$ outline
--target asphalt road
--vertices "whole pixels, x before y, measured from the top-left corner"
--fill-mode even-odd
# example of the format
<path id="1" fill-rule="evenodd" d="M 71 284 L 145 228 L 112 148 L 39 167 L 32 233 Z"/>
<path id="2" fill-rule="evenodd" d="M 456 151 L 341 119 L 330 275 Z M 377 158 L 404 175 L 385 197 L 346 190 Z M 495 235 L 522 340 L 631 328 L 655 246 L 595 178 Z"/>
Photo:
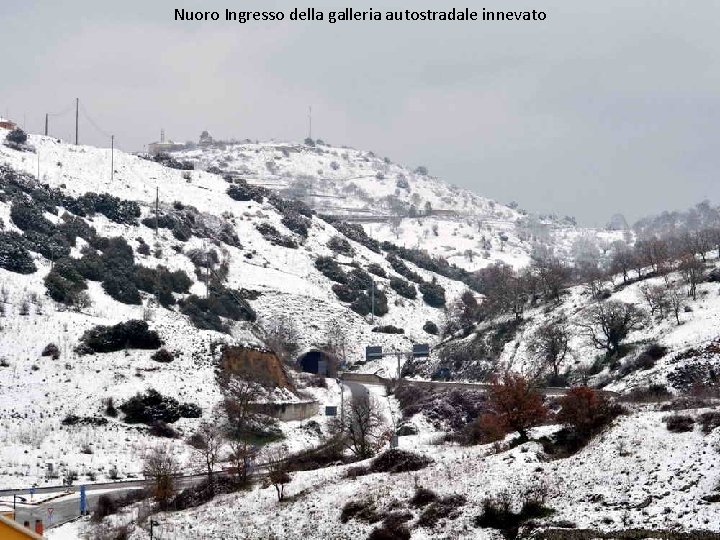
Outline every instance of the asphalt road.
<path id="1" fill-rule="evenodd" d="M 369 390 L 366 385 L 358 382 L 348 381 L 343 381 L 343 385 L 350 389 L 351 394 L 353 399 L 363 398 L 369 395 Z"/>
<path id="2" fill-rule="evenodd" d="M 60 524 L 79 516 L 80 512 L 80 498 L 78 489 L 72 496 L 35 505 L 18 504 L 16 511 L 16 521 L 23 523 L 28 522 L 30 527 L 34 529 L 35 519 L 41 519 L 46 529 L 53 524 Z M 98 500 L 102 493 L 98 493 L 99 489 L 95 492 L 91 491 L 86 491 L 86 498 L 89 511 L 94 510 Z M 125 487 L 112 491 L 112 497 L 119 497 L 130 491 L 140 489 L 140 487 Z"/>
<path id="3" fill-rule="evenodd" d="M 63 523 L 80 515 L 80 487 L 74 487 L 71 495 L 38 504 L 26 504 L 18 501 L 16 507 L 16 521 L 23 523 L 27 521 L 33 529 L 36 520 L 41 518 L 46 528 L 54 524 Z M 86 485 L 86 493 L 87 509 L 93 512 L 101 495 L 109 495 L 113 498 L 118 498 L 131 491 L 144 488 L 148 483 L 144 480 L 129 481 Z M 12 505 L 12 495 L 16 494 L 25 497 L 29 502 L 33 499 L 36 501 L 46 499 L 55 495 L 62 495 L 68 488 L 60 487 L 45 487 L 36 489 L 34 495 L 31 499 L 28 489 L 18 490 L 5 490 L 0 493 L 0 497 L 4 497 L 4 504 Z M 178 488 L 184 488 L 204 478 L 204 475 L 192 475 L 176 479 Z"/>

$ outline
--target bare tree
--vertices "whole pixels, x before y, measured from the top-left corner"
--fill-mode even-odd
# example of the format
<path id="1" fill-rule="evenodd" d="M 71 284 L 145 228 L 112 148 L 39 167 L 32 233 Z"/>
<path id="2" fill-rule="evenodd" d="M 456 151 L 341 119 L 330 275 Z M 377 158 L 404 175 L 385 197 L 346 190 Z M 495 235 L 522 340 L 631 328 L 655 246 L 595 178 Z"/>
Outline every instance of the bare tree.
<path id="1" fill-rule="evenodd" d="M 545 297 L 550 300 L 558 299 L 562 290 L 567 285 L 570 275 L 569 269 L 558 259 L 550 253 L 539 253 L 534 255 L 531 264 L 532 271 L 537 275 Z"/>
<path id="2" fill-rule="evenodd" d="M 597 263 L 595 264 L 584 263 L 578 266 L 578 274 L 580 278 L 585 284 L 585 288 L 590 294 L 592 298 L 598 298 L 605 287 L 607 283 L 607 276 L 605 272 L 601 270 Z"/>
<path id="3" fill-rule="evenodd" d="M 485 297 L 482 306 L 483 311 L 489 316 L 510 312 L 514 314 L 517 320 L 521 319 L 525 306 L 528 301 L 528 294 L 525 284 L 525 280 L 517 275 L 511 266 L 503 263 L 497 263 L 477 271 L 474 277 Z"/>
<path id="4" fill-rule="evenodd" d="M 343 417 L 338 421 L 342 422 L 339 427 L 344 445 L 359 459 L 365 459 L 374 455 L 386 432 L 386 424 L 381 412 L 379 405 L 375 398 L 368 394 L 360 396 L 354 396 L 348 400 L 343 408 Z"/>
<path id="5" fill-rule="evenodd" d="M 610 267 L 611 271 L 615 273 L 622 273 L 623 277 L 623 283 L 627 283 L 629 278 L 629 273 L 633 266 L 633 255 L 631 249 L 623 242 L 618 241 L 613 244 L 613 252 Z"/>
<path id="6" fill-rule="evenodd" d="M 700 256 L 704 263 L 706 260 L 706 253 L 712 249 L 714 244 L 712 231 L 709 229 L 702 229 L 688 234 L 689 246 L 693 253 Z"/>
<path id="7" fill-rule="evenodd" d="M 286 485 L 292 481 L 290 473 L 289 454 L 287 450 L 283 445 L 272 449 L 266 452 L 268 473 L 268 479 L 275 488 L 278 496 L 278 501 L 282 501 L 284 497 L 284 490 Z"/>
<path id="8" fill-rule="evenodd" d="M 655 272 L 659 271 L 661 265 L 668 259 L 669 255 L 667 243 L 663 240 L 658 238 L 650 238 L 650 239 L 638 241 L 635 247 L 635 251 L 639 254 L 641 259 L 649 265 Z"/>
<path id="9" fill-rule="evenodd" d="M 660 318 L 664 318 L 665 312 L 669 307 L 668 288 L 663 285 L 655 285 L 643 284 L 639 289 L 649 308 L 651 317 L 657 313 Z"/>
<path id="10" fill-rule="evenodd" d="M 224 445 L 223 433 L 217 422 L 212 422 L 204 421 L 200 425 L 196 432 L 188 439 L 188 444 L 190 445 L 197 460 L 202 466 L 206 472 L 208 477 L 208 485 L 211 493 L 214 493 L 214 470 L 216 465 L 219 460 L 222 449 Z"/>
<path id="11" fill-rule="evenodd" d="M 697 300 L 697 286 L 704 278 L 704 273 L 705 267 L 703 263 L 696 259 L 694 255 L 683 257 L 680 263 L 679 268 L 685 282 L 688 286 L 688 295 L 692 296 L 693 300 Z"/>
<path id="12" fill-rule="evenodd" d="M 294 322 L 291 318 L 284 316 L 280 316 L 272 320 L 265 329 L 266 330 L 265 343 L 284 363 L 289 363 L 293 361 L 299 347 L 298 345 L 300 334 Z"/>
<path id="13" fill-rule="evenodd" d="M 326 348 L 329 353 L 333 355 L 341 361 L 345 361 L 347 358 L 350 345 L 346 329 L 343 324 L 339 319 L 335 319 L 328 324 L 326 330 Z"/>
<path id="14" fill-rule="evenodd" d="M 255 381 L 240 376 L 227 369 L 220 369 L 217 374 L 217 382 L 223 396 L 222 409 L 227 417 L 229 431 L 236 437 L 241 437 L 246 433 L 248 426 L 254 415 L 253 403 L 259 395 L 259 384 Z"/>
<path id="15" fill-rule="evenodd" d="M 667 292 L 667 296 L 669 307 L 675 316 L 676 322 L 679 326 L 681 323 L 679 318 L 679 314 L 684 305 L 685 300 L 679 288 L 673 285 L 668 288 Z"/>
<path id="16" fill-rule="evenodd" d="M 156 446 L 147 451 L 143 458 L 143 475 L 152 481 L 152 493 L 161 510 L 168 509 L 168 504 L 175 492 L 175 477 L 179 472 L 179 465 L 175 457 L 172 452 L 170 445 L 165 444 Z"/>
<path id="17" fill-rule="evenodd" d="M 230 450 L 229 459 L 233 466 L 236 475 L 239 482 L 243 485 L 247 484 L 251 464 L 256 458 L 258 453 L 256 448 L 244 440 L 231 438 L 228 442 Z"/>
<path id="18" fill-rule="evenodd" d="M 630 332 L 641 327 L 645 321 L 645 313 L 634 305 L 613 300 L 599 302 L 586 309 L 583 317 L 577 324 L 584 332 L 589 341 L 597 348 L 606 351 L 607 356 L 612 356 L 619 352 L 621 343 L 626 339 Z"/>
<path id="19" fill-rule="evenodd" d="M 574 240 L 571 246 L 571 253 L 577 267 L 589 267 L 598 268 L 600 261 L 600 251 L 594 238 L 587 236 L 580 236 Z"/>
<path id="20" fill-rule="evenodd" d="M 559 376 L 559 370 L 569 351 L 569 340 L 570 334 L 568 325 L 565 319 L 558 319 L 542 326 L 534 333 L 528 346 L 531 353 L 538 358 L 544 367 L 550 367 L 556 380 Z"/>

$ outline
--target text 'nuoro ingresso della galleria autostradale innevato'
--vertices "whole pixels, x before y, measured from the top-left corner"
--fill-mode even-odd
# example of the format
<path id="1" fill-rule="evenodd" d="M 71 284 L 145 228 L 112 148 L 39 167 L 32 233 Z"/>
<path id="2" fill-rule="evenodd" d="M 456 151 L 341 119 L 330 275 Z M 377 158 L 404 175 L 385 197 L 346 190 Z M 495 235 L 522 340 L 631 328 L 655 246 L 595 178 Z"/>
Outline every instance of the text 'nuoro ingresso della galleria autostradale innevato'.
<path id="1" fill-rule="evenodd" d="M 372 8 L 361 10 L 350 8 L 332 11 L 328 11 L 311 8 L 296 8 L 290 11 L 236 11 L 227 9 L 223 12 L 219 11 L 200 11 L 181 9 L 174 9 L 174 20 L 179 21 L 219 21 L 244 23 L 257 22 L 278 22 L 282 21 L 321 22 L 333 23 L 355 21 L 359 22 L 366 21 L 426 22 L 430 21 L 443 22 L 497 22 L 546 21 L 547 13 L 543 11 L 514 11 L 510 10 L 492 11 L 484 8 L 478 11 L 467 8 L 444 10 L 377 10 Z"/>

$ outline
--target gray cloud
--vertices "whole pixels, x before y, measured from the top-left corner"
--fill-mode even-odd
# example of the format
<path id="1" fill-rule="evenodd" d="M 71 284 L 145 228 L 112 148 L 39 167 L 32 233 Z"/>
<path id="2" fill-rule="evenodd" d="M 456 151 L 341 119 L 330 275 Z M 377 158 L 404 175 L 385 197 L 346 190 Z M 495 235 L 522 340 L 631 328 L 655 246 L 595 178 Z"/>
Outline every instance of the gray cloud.
<path id="1" fill-rule="evenodd" d="M 369 149 L 411 165 L 423 164 L 446 180 L 505 202 L 514 199 L 529 210 L 576 215 L 582 222 L 602 224 L 610 214 L 620 210 L 633 219 L 650 212 L 687 206 L 707 196 L 720 203 L 716 173 L 720 159 L 714 148 L 720 102 L 720 41 L 715 30 L 720 4 L 699 0 L 691 4 L 657 0 L 588 2 L 512 2 L 512 9 L 542 9 L 550 13 L 547 23 L 482 24 L 414 23 L 304 23 L 258 24 L 173 22 L 173 9 L 293 9 L 290 2 L 154 2 L 131 0 L 115 4 L 80 0 L 62 3 L 2 2 L 0 17 L 6 24 L 0 38 L 4 75 L 0 79 L 0 113 L 26 120 L 28 130 L 40 131 L 45 112 L 64 110 L 77 95 L 103 133 L 84 121 L 80 139 L 91 144 L 107 144 L 106 133 L 113 132 L 122 148 L 135 151 L 158 136 L 161 126 L 176 140 L 194 139 L 205 128 L 218 137 L 285 138 L 298 140 L 305 136 L 307 105 L 313 104 L 315 134 L 330 142 Z M 73 131 L 71 114 L 51 119 L 52 134 L 68 139 Z M 401 3 L 394 0 L 352 6 L 391 9 L 430 7 L 430 2 Z M 339 9 L 339 3 L 322 0 L 313 4 L 316 8 Z M 510 3 L 496 1 L 483 7 L 505 9 Z"/>

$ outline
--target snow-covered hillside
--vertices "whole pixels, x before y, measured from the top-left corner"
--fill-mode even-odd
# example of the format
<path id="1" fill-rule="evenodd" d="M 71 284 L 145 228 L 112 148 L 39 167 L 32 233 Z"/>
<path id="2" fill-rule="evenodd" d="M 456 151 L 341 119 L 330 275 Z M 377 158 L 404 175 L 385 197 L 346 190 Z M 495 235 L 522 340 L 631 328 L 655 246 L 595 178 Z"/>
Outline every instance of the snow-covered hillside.
<path id="1" fill-rule="evenodd" d="M 176 159 L 193 163 L 199 169 L 246 179 L 250 183 L 267 187 L 287 196 L 301 199 L 321 214 L 336 215 L 362 224 L 372 237 L 412 248 L 421 248 L 467 270 L 482 268 L 500 260 L 519 269 L 527 265 L 534 247 L 538 245 L 550 246 L 562 259 L 573 260 L 573 242 L 580 237 L 590 238 L 602 246 L 623 238 L 622 232 L 580 228 L 563 219 L 533 216 L 517 209 L 517 205 L 508 206 L 456 186 L 452 186 L 429 174 L 425 167 L 407 168 L 370 152 L 318 143 L 313 145 L 276 142 L 248 143 L 212 143 L 170 154 Z"/>
<path id="2" fill-rule="evenodd" d="M 279 504 L 273 487 L 256 486 L 252 491 L 221 496 L 193 510 L 157 514 L 163 538 L 180 539 L 185 537 L 243 539 L 268 538 L 347 539 L 367 538 L 382 518 L 340 520 L 344 506 L 352 502 L 363 503 L 381 517 L 395 512 L 404 518 L 414 540 L 471 538 L 486 539 L 504 538 L 497 529 L 477 525 L 487 499 L 506 500 L 516 513 L 527 497 L 538 497 L 549 510 L 546 519 L 535 520 L 536 526 L 571 530 L 584 529 L 609 533 L 637 528 L 664 532 L 636 538 L 666 538 L 664 531 L 720 530 L 720 505 L 702 499 L 717 496 L 718 474 L 716 466 L 720 429 L 705 435 L 698 429 L 684 433 L 668 433 L 662 420 L 667 414 L 642 405 L 632 415 L 622 418 L 578 454 L 562 460 L 550 461 L 540 445 L 532 441 L 503 452 L 492 445 L 468 447 L 434 443 L 441 434 L 428 432 L 401 438 L 401 448 L 429 457 L 434 461 L 426 468 L 411 472 L 370 474 L 356 478 L 348 478 L 348 465 L 296 473 L 287 488 L 288 499 Z M 434 520 L 428 506 L 412 502 L 418 488 L 430 489 L 439 499 L 453 497 L 447 514 L 437 512 Z M 88 520 L 59 529 L 51 538 L 63 539 L 93 531 Z M 132 526 L 128 537 L 133 540 L 147 537 L 146 527 Z M 554 425 L 535 429 L 535 437 L 555 430 Z"/>
<path id="3" fill-rule="evenodd" d="M 657 385 L 676 393 L 688 393 L 694 385 L 713 384 L 720 366 L 720 290 L 715 279 L 698 283 L 695 300 L 689 293 L 681 272 L 675 271 L 662 276 L 656 276 L 625 284 L 620 276 L 613 276 L 603 283 L 605 300 L 635 306 L 645 313 L 644 322 L 632 330 L 624 341 L 626 349 L 619 362 L 607 362 L 604 351 L 595 347 L 583 325 L 587 321 L 587 312 L 599 303 L 586 285 L 570 286 L 558 301 L 525 310 L 521 321 L 507 315 L 481 322 L 474 331 L 457 338 L 449 338 L 436 348 L 430 358 L 415 361 L 412 375 L 420 377 L 431 377 L 449 368 L 451 378 L 460 380 L 475 379 L 482 373 L 487 374 L 501 368 L 532 375 L 537 372 L 539 359 L 530 349 L 535 335 L 541 327 L 562 322 L 568 333 L 567 353 L 558 370 L 571 383 L 579 384 L 585 382 L 621 393 Z M 663 316 L 651 315 L 646 293 L 654 287 L 658 289 L 670 288 L 677 291 L 678 320 L 666 304 Z M 714 252 L 708 254 L 705 273 L 717 275 L 720 261 Z M 646 353 L 652 347 L 663 351 L 658 357 L 648 361 Z M 488 353 L 488 343 L 495 344 L 495 352 Z"/>
<path id="4" fill-rule="evenodd" d="M 152 294 L 141 293 L 141 304 L 126 304 L 111 298 L 98 282 L 88 281 L 89 305 L 73 311 L 47 297 L 43 280 L 53 266 L 53 256 L 29 252 L 36 271 L 22 274 L 0 267 L 3 315 L 0 319 L 0 387 L 3 397 L 0 407 L 0 485 L 24 486 L 44 481 L 47 461 L 62 469 L 94 470 L 100 479 L 115 464 L 121 476 L 138 473 L 137 448 L 150 441 L 148 434 L 109 418 L 108 425 L 65 430 L 59 422 L 68 415 L 101 416 L 103 400 L 112 397 L 118 403 L 138 392 L 152 387 L 181 401 L 197 402 L 207 416 L 220 397 L 213 380 L 213 342 L 262 344 L 264 333 L 280 319 L 291 318 L 299 331 L 297 347 L 302 350 L 327 343 L 329 327 L 337 323 L 347 337 L 347 358 L 351 363 L 362 358 L 365 345 L 382 345 L 388 350 L 409 350 L 413 342 L 433 342 L 437 338 L 422 329 L 427 320 L 440 324 L 445 312 L 424 302 L 420 294 L 414 299 L 402 297 L 388 286 L 388 279 L 396 275 L 384 255 L 348 239 L 353 255 L 338 255 L 327 246 L 331 238 L 344 236 L 325 221 L 311 216 L 306 239 L 286 228 L 281 212 L 267 200 L 238 202 L 227 195 L 228 183 L 217 175 L 200 171 L 185 173 L 117 150 L 114 155 L 114 173 L 111 181 L 110 150 L 64 144 L 52 138 L 31 135 L 23 151 L 0 144 L 0 161 L 5 181 L 19 173 L 28 173 L 22 180 L 32 187 L 39 163 L 41 184 L 68 196 L 78 197 L 90 192 L 109 193 L 121 199 L 139 203 L 140 217 L 120 224 L 99 213 L 82 219 L 104 237 L 123 237 L 131 247 L 137 265 L 183 271 L 193 280 L 189 291 L 202 297 L 207 286 L 188 254 L 213 248 L 227 265 L 226 286 L 231 289 L 253 291 L 250 303 L 258 318 L 257 323 L 233 322 L 229 334 L 195 328 L 176 306 L 166 309 L 156 304 Z M 74 350 L 83 332 L 98 325 L 112 325 L 132 319 L 147 320 L 177 359 L 164 365 L 150 359 L 152 351 L 127 350 L 80 357 Z M 336 259 L 344 269 L 366 268 L 373 263 L 384 270 L 387 278 L 375 276 L 376 289 L 387 296 L 388 313 L 374 318 L 357 314 L 337 298 L 330 281 L 314 265 L 320 255 Z M 192 233 L 179 235 L 161 226 L 156 238 L 154 224 L 156 193 L 159 197 L 160 215 L 192 215 Z M 1 233 L 23 233 L 10 216 L 14 199 L 5 183 L 0 198 Z M 428 282 L 434 280 L 444 288 L 448 303 L 462 292 L 464 285 L 406 263 Z M 257 228 L 261 224 L 269 225 L 298 245 L 295 249 L 270 243 Z M 54 228 L 72 214 L 61 204 L 43 216 Z M 404 330 L 404 335 L 371 332 L 376 325 L 394 325 Z M 59 346 L 60 358 L 41 357 L 41 352 L 50 342 Z M 87 242 L 78 237 L 69 255 L 78 258 Z M 177 425 L 189 431 L 195 420 L 181 420 Z M 223 234 L 236 239 L 225 243 Z M 94 454 L 82 453 L 90 445 Z M 0 130 L 0 141 L 8 131 Z"/>
<path id="5" fill-rule="evenodd" d="M 222 400 L 215 373 L 221 344 L 266 346 L 279 322 L 293 321 L 299 353 L 326 346 L 339 329 L 349 364 L 359 364 L 367 344 L 407 353 L 413 343 L 431 343 L 431 357 L 406 363 L 416 377 L 429 378 L 444 369 L 454 379 L 474 379 L 487 367 L 533 373 L 536 359 L 527 345 L 540 327 L 562 318 L 569 329 L 568 354 L 560 370 L 572 383 L 587 381 L 617 393 L 650 386 L 688 393 L 720 369 L 720 299 L 715 281 L 699 283 L 694 300 L 683 294 L 677 317 L 649 318 L 627 335 L 622 360 L 613 363 L 591 344 L 580 324 L 599 297 L 644 308 L 643 287 L 657 285 L 684 291 L 683 275 L 674 270 L 625 285 L 618 275 L 601 284 L 594 299 L 585 285 L 558 291 L 557 299 L 522 294 L 520 316 L 480 317 L 445 339 L 436 335 L 462 302 L 477 302 L 466 283 L 469 271 L 500 259 L 518 268 L 527 264 L 532 250 L 544 245 L 567 259 L 589 247 L 600 252 L 622 233 L 585 230 L 555 221 L 550 224 L 444 184 L 421 171 L 414 173 L 367 153 L 323 146 L 252 144 L 212 147 L 172 154 L 177 160 L 194 160 L 208 170 L 179 170 L 140 156 L 115 152 L 112 172 L 109 151 L 31 135 L 26 145 L 0 144 L 0 487 L 58 484 L 59 478 L 76 472 L 82 482 L 140 477 L 141 455 L 159 440 L 148 427 L 109 413 L 109 399 L 119 406 L 138 393 L 155 389 L 191 412 L 172 424 L 181 438 L 169 439 L 180 464 L 191 466 L 186 439 Z M 293 474 L 289 500 L 278 505 L 272 486 L 220 497 L 198 508 L 159 516 L 168 538 L 187 538 L 200 525 L 210 538 L 359 538 L 377 526 L 353 519 L 341 524 L 340 511 L 348 501 L 371 500 L 378 511 L 403 511 L 414 538 L 498 537 L 476 524 L 486 499 L 499 497 L 517 509 L 525 492 L 543 492 L 547 523 L 608 531 L 645 526 L 657 529 L 720 529 L 717 499 L 716 447 L 719 430 L 668 433 L 660 405 L 631 404 L 628 411 L 574 456 L 559 460 L 546 453 L 536 439 L 556 432 L 559 425 L 536 426 L 531 443 L 463 446 L 443 441 L 423 411 L 409 419 L 420 432 L 401 437 L 401 446 L 432 458 L 429 467 L 412 473 L 376 473 L 350 479 L 345 464 Z M 107 335 L 91 348 L 87 332 L 133 320 L 147 323 L 143 340 L 155 331 L 173 361 L 157 361 L 156 346 L 143 350 L 129 341 L 104 353 Z M 318 444 L 329 433 L 329 418 L 319 414 L 304 421 L 280 422 L 290 452 Z M 285 402 L 314 399 L 320 407 L 340 404 L 342 387 L 329 378 L 320 386 L 277 390 L 262 399 Z M 435 525 L 423 522 L 422 509 L 408 504 L 417 487 L 428 487 L 449 500 L 449 512 Z M 435 214 L 389 221 L 374 219 L 428 203 Z M 364 364 L 363 371 L 395 376 L 395 357 Z M 381 397 L 383 416 L 399 417 L 400 398 Z M 457 264 L 453 267 L 397 246 L 425 248 Z M 303 205 L 275 194 L 302 195 L 326 216 L 314 215 Z M 64 529 L 76 537 L 92 529 L 88 519 Z M 364 228 L 348 226 L 337 217 L 365 215 Z M 688 408 L 695 418 L 715 405 L 711 399 Z M 483 347 L 456 354 L 450 348 L 479 344 Z M 140 538 L 147 533 L 137 526 L 130 537 Z M 706 266 L 718 266 L 713 253 Z M 456 411 L 450 398 L 444 410 Z"/>

